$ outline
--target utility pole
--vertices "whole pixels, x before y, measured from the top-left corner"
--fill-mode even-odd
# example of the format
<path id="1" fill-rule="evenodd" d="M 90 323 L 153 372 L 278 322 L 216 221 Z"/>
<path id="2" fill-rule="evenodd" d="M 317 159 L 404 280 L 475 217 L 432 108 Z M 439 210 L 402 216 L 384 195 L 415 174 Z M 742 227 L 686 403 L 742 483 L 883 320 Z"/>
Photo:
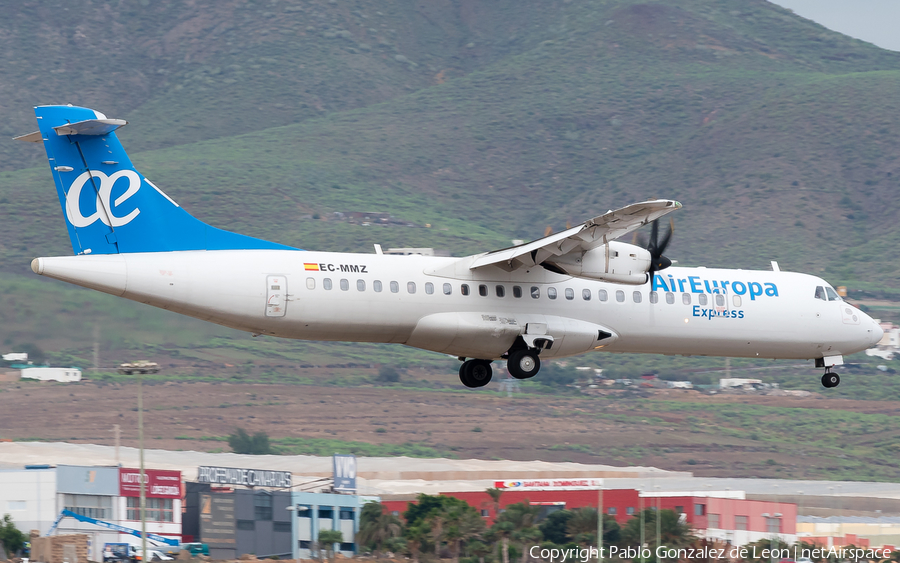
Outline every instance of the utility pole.
<path id="1" fill-rule="evenodd" d="M 661 503 L 660 486 L 655 484 L 654 489 L 656 490 L 657 500 L 657 504 L 655 517 L 656 523 L 656 544 L 655 548 L 659 549 L 660 544 L 661 540 Z"/>
<path id="2" fill-rule="evenodd" d="M 643 485 L 639 491 L 639 499 L 640 521 L 640 561 L 644 562 L 643 554 L 643 550 L 645 546 L 645 524 L 644 503 L 643 490 L 644 488 Z"/>
<path id="3" fill-rule="evenodd" d="M 113 428 L 115 444 L 115 453 L 116 465 L 120 467 L 121 466 L 120 457 L 120 441 L 121 429 L 119 424 L 115 424 Z"/>
<path id="4" fill-rule="evenodd" d="M 93 372 L 96 373 L 99 371 L 99 326 L 95 324 L 93 330 Z"/>
<path id="5" fill-rule="evenodd" d="M 147 543 L 146 520 L 146 490 L 144 456 L 143 419 L 142 384 L 143 374 L 139 373 L 138 386 L 138 419 L 139 441 L 139 460 L 140 482 L 140 503 L 141 537 L 142 563 L 147 563 Z"/>
<path id="6" fill-rule="evenodd" d="M 598 556 L 598 563 L 601 563 L 603 559 L 603 514 L 604 510 L 603 505 L 603 487 L 598 488 L 598 527 L 597 534 Z"/>

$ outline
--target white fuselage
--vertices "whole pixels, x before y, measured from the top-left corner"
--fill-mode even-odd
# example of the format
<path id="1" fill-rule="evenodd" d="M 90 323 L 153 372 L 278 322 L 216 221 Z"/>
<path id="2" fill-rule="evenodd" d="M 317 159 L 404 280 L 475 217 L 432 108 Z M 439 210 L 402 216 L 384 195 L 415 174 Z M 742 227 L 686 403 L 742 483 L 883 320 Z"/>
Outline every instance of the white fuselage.
<path id="1" fill-rule="evenodd" d="M 499 268 L 468 269 L 472 258 L 457 258 L 269 250 L 220 250 L 40 258 L 31 265 L 37 273 L 248 332 L 297 339 L 397 343 L 457 356 L 499 359 L 519 336 L 547 338 L 553 342 L 540 353 L 542 357 L 569 356 L 594 349 L 621 352 L 799 359 L 813 359 L 855 353 L 876 344 L 883 332 L 869 316 L 842 301 L 816 299 L 816 287 L 829 285 L 815 276 L 785 272 L 672 267 L 658 273 L 654 284 L 622 285 L 560 275 L 538 267 L 507 272 Z"/>

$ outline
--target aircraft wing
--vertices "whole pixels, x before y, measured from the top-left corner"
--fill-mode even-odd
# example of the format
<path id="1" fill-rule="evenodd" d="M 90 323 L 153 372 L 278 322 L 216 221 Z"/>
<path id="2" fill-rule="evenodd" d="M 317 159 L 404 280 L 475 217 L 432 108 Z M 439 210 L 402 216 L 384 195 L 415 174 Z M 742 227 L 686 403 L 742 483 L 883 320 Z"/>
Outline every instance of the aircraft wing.
<path id="1" fill-rule="evenodd" d="M 632 204 L 586 221 L 581 225 L 520 245 L 487 253 L 476 258 L 469 269 L 476 269 L 493 265 L 508 271 L 541 263 L 551 257 L 564 255 L 576 250 L 585 251 L 606 244 L 683 206 L 677 201 L 659 199 Z"/>

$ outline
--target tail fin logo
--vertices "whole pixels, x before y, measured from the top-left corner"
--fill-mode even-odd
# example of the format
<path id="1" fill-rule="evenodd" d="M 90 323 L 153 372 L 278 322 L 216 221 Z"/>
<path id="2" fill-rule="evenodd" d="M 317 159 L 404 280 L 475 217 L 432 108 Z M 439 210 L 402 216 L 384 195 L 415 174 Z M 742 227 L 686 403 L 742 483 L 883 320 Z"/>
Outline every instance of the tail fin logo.
<path id="1" fill-rule="evenodd" d="M 115 215 L 114 208 L 118 207 L 137 193 L 141 186 L 141 179 L 135 170 L 120 170 L 110 175 L 96 170 L 89 170 L 78 176 L 71 185 L 66 195 L 66 215 L 69 222 L 76 228 L 86 227 L 98 221 L 108 226 L 115 227 L 120 227 L 128 224 L 140 214 L 140 209 L 136 208 L 122 217 Z M 81 195 L 84 187 L 90 178 L 98 179 L 100 183 L 94 207 L 94 212 L 87 216 L 82 213 L 81 206 Z M 120 178 L 127 178 L 129 183 L 125 192 L 114 200 L 110 201 L 113 187 Z"/>

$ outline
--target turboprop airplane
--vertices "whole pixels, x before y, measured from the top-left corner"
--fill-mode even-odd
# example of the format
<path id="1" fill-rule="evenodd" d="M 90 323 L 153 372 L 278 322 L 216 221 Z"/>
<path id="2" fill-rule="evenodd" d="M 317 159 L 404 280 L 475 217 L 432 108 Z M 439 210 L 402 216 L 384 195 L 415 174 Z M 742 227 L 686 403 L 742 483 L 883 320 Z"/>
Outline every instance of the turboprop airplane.
<path id="1" fill-rule="evenodd" d="M 526 244 L 466 257 L 403 256 L 364 254 L 307 251 L 214 228 L 198 220 L 135 169 L 113 131 L 127 123 L 83 107 L 42 106 L 35 109 L 40 131 L 16 139 L 44 143 L 75 256 L 35 258 L 30 266 L 35 273 L 252 333 L 296 339 L 394 343 L 456 356 L 462 361 L 458 376 L 466 387 L 482 387 L 492 379 L 491 361 L 506 359 L 509 373 L 520 380 L 537 375 L 542 360 L 595 351 L 812 360 L 824 371 L 822 385 L 835 388 L 841 380 L 832 368 L 843 363 L 843 355 L 861 351 L 880 341 L 883 330 L 869 316 L 842 300 L 827 282 L 811 275 L 779 271 L 774 262 L 772 271 L 674 267 L 663 254 L 671 231 L 660 240 L 656 221 L 682 206 L 677 201 L 658 199 L 635 203 Z M 651 239 L 647 248 L 614 240 L 652 222 Z"/>

